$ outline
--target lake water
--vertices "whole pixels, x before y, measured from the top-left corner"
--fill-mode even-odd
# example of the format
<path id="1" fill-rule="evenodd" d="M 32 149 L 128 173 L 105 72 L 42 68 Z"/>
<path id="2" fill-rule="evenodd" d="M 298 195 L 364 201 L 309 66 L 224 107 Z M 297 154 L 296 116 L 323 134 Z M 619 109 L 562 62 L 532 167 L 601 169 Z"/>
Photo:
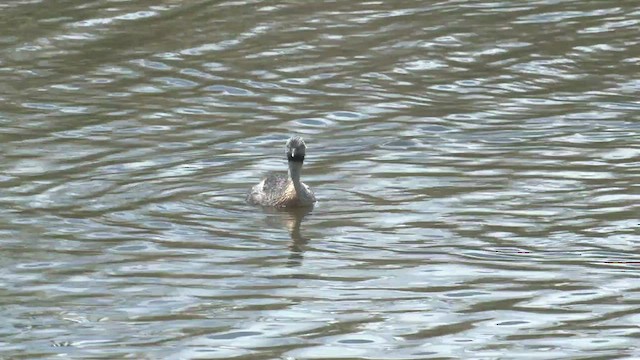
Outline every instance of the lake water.
<path id="1" fill-rule="evenodd" d="M 0 319 L 0 359 L 72 358 L 77 359 L 420 359 L 441 358 L 566 359 L 640 357 L 640 9 L 636 1 L 529 0 L 504 2 L 465 0 L 423 1 L 53 1 L 13 0 L 0 5 Z M 308 147 L 303 178 L 320 200 L 311 212 L 265 211 L 244 203 L 245 193 L 268 171 L 287 170 L 283 144 L 292 133 L 304 136 Z"/>

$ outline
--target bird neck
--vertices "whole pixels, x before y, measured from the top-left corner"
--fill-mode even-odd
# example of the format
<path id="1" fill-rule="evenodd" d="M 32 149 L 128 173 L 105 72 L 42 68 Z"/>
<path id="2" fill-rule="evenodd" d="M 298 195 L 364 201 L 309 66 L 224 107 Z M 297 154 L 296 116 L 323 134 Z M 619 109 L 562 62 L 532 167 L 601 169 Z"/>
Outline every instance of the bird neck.
<path id="1" fill-rule="evenodd" d="M 297 193 L 300 193 L 302 186 L 300 180 L 302 166 L 302 162 L 298 161 L 289 161 L 288 166 L 289 164 L 289 176 L 293 183 L 295 189 Z"/>

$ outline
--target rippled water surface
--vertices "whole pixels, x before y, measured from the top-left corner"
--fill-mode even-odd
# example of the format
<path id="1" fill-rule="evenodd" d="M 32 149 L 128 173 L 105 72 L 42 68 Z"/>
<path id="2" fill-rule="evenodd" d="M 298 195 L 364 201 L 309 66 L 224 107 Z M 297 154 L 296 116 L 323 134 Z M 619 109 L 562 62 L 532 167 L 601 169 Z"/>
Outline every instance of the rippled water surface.
<path id="1" fill-rule="evenodd" d="M 640 8 L 637 1 L 534 0 L 494 2 L 469 0 L 327 1 L 13 1 L 0 4 L 0 319 L 0 358 L 337 359 L 515 358 L 530 359 L 640 357 L 640 205 Z M 283 143 L 291 133 L 305 136 L 308 148 L 303 178 L 320 200 L 311 212 L 269 212 L 244 203 L 245 193 L 267 171 L 287 169 Z"/>

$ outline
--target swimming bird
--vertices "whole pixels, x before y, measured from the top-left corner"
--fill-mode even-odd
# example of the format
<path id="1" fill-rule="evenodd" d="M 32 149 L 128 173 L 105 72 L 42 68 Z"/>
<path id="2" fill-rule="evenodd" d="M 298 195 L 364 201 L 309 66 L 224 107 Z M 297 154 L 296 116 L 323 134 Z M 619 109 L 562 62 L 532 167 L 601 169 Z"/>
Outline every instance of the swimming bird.
<path id="1" fill-rule="evenodd" d="M 304 141 L 301 137 L 293 136 L 286 143 L 285 151 L 288 161 L 288 165 L 289 169 L 288 174 L 271 173 L 252 188 L 247 197 L 247 201 L 252 204 L 270 207 L 282 208 L 305 207 L 312 207 L 316 201 L 313 191 L 305 184 L 300 179 L 302 167 L 306 152 L 306 146 Z"/>

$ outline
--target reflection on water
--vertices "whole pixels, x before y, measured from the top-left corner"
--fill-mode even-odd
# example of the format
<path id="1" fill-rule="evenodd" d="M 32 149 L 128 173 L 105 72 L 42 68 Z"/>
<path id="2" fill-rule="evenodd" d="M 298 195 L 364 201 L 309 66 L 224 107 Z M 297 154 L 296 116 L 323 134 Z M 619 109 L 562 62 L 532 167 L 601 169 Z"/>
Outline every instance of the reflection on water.
<path id="1" fill-rule="evenodd" d="M 303 263 L 304 252 L 307 245 L 311 239 L 304 236 L 301 231 L 301 225 L 306 216 L 312 213 L 314 207 L 303 207 L 301 208 L 288 208 L 278 209 L 264 208 L 262 210 L 269 214 L 265 221 L 268 226 L 276 229 L 283 228 L 287 230 L 291 239 L 288 246 L 290 252 L 288 266 L 299 266 Z"/>
<path id="2" fill-rule="evenodd" d="M 0 358 L 171 358 L 267 359 L 584 358 L 637 357 L 637 323 L 640 159 L 638 53 L 640 13 L 635 1 L 530 0 L 515 2 L 444 1 L 204 2 L 95 1 L 85 2 L 14 1 L 1 4 L 0 67 L 0 158 Z M 309 148 L 304 177 L 320 201 L 311 212 L 269 211 L 244 204 L 245 193 L 265 171 L 282 170 L 281 141 L 292 134 L 304 135 Z"/>
<path id="3" fill-rule="evenodd" d="M 298 266 L 301 264 L 306 246 L 310 240 L 309 238 L 303 236 L 300 230 L 301 224 L 305 216 L 312 211 L 309 209 L 292 209 L 287 212 L 285 222 L 286 222 L 286 226 L 290 233 L 291 239 L 289 247 L 290 251 L 289 260 L 290 260 L 289 265 L 294 266 Z"/>

